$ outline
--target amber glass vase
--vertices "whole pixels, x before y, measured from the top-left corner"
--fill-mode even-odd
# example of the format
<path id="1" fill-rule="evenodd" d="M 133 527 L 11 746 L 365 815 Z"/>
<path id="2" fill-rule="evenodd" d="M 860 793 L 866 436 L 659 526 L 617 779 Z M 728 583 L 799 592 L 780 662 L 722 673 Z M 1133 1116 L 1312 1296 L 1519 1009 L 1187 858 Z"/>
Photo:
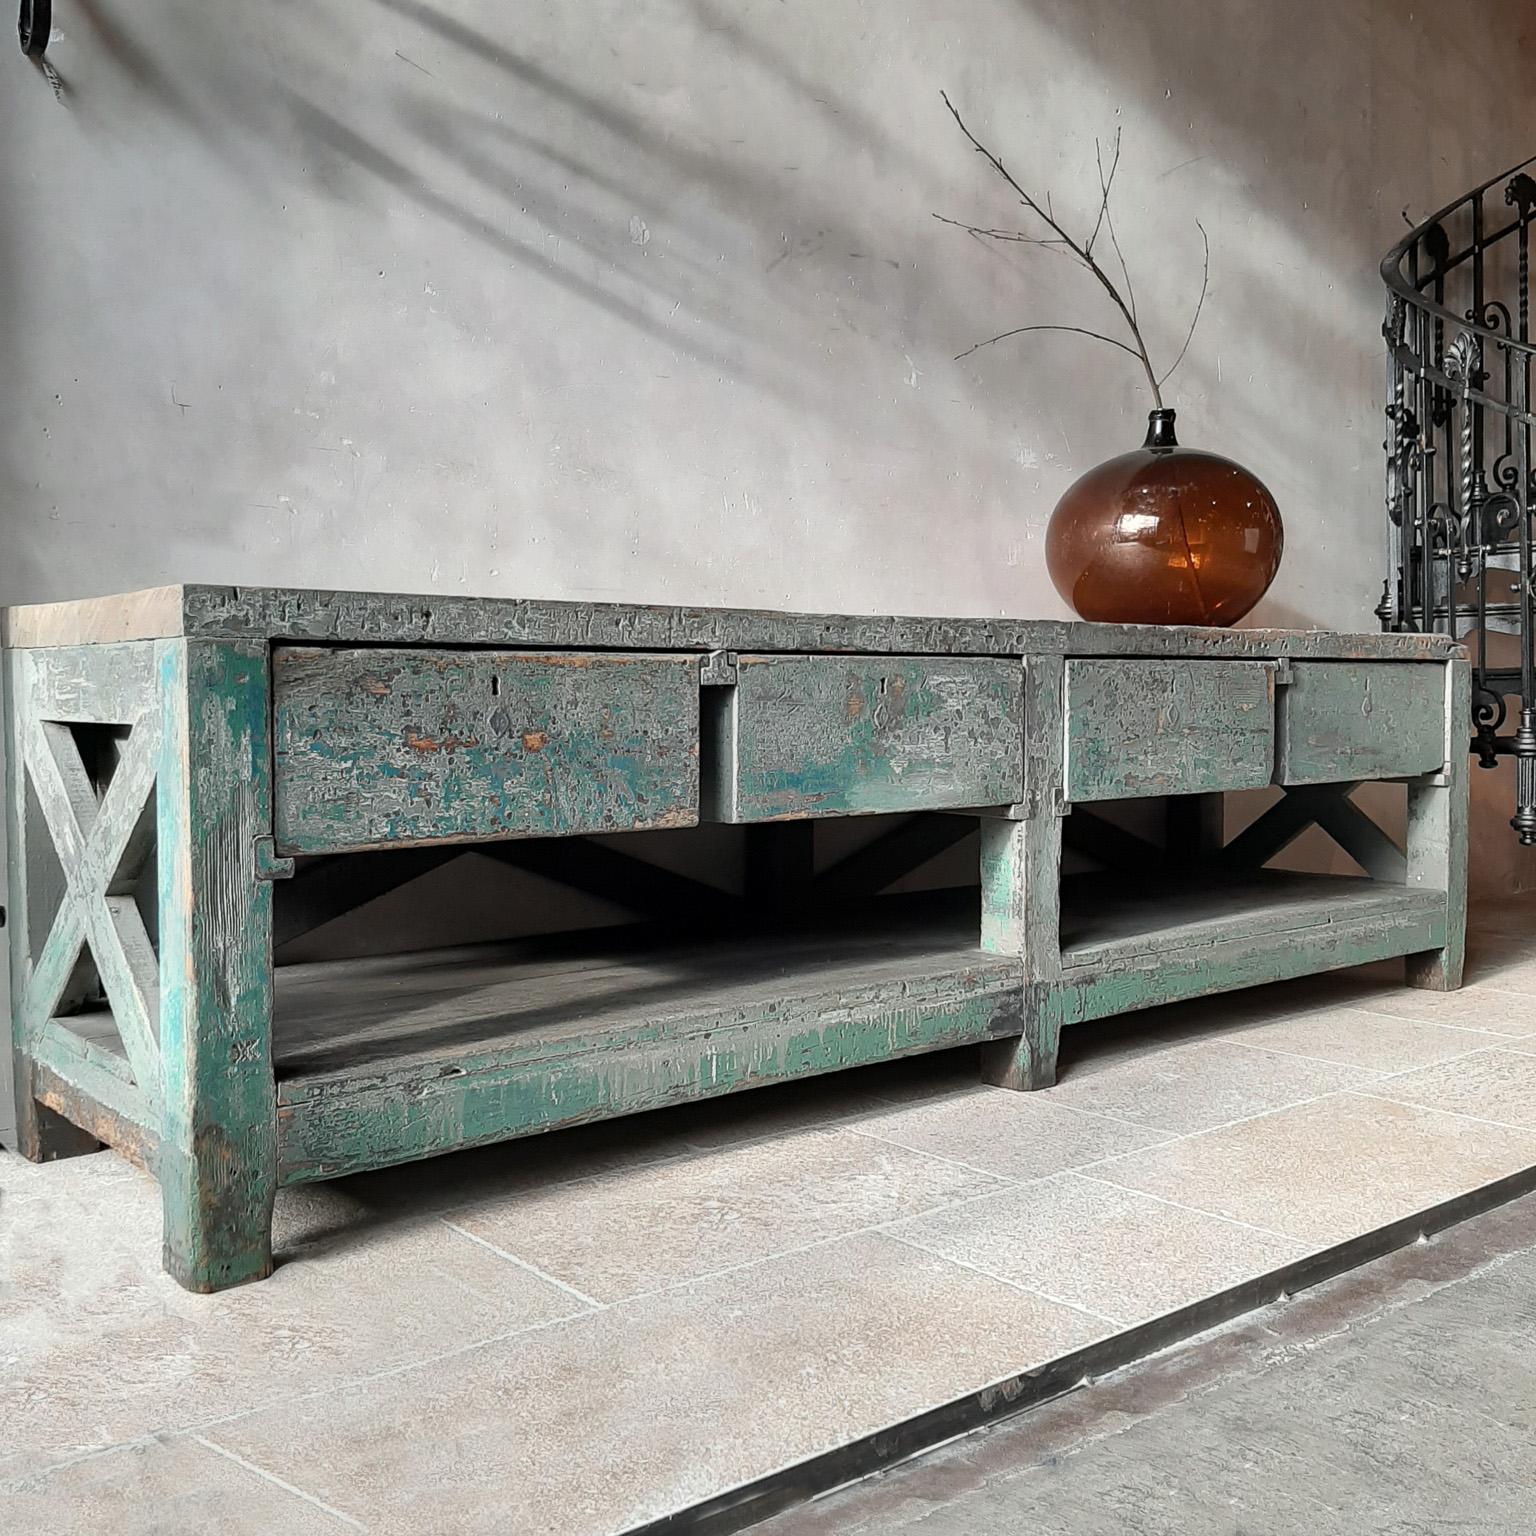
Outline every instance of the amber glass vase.
<path id="1" fill-rule="evenodd" d="M 1102 463 L 1079 478 L 1062 497 L 1050 519 L 1046 543 L 1047 568 L 1058 591 L 1082 619 L 1107 622 L 1227 626 L 1244 617 L 1264 595 L 1278 571 L 1283 549 L 1283 527 L 1273 496 L 1253 474 L 1222 456 L 1178 446 L 1171 408 L 1151 411 L 1144 447 Z"/>

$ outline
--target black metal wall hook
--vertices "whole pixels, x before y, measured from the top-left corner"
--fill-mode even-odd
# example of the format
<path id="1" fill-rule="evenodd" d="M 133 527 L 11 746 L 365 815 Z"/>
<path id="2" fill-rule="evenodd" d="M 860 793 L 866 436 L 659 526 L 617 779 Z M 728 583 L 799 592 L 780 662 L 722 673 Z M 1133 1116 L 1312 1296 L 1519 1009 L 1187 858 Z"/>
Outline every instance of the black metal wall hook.
<path id="1" fill-rule="evenodd" d="M 18 27 L 19 44 L 23 53 L 31 58 L 38 59 L 42 57 L 48 45 L 51 29 L 51 0 L 20 0 Z"/>

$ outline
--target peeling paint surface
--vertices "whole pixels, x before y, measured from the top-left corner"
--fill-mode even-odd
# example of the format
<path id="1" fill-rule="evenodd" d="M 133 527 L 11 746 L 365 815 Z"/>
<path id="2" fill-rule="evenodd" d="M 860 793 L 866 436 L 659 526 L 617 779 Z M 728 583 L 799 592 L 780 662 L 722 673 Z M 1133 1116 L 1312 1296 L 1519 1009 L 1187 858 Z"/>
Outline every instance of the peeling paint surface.
<path id="1" fill-rule="evenodd" d="M 698 662 L 690 656 L 277 648 L 274 653 L 274 811 L 276 840 L 282 852 L 307 854 L 415 843 L 603 832 L 692 825 L 698 818 Z"/>

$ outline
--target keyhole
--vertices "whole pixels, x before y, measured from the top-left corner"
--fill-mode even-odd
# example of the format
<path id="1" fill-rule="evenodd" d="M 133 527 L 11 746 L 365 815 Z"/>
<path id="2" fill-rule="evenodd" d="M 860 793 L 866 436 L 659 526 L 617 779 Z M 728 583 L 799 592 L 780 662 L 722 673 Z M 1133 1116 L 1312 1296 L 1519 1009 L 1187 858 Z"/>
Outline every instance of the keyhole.
<path id="1" fill-rule="evenodd" d="M 493 697 L 499 696 L 500 688 L 499 681 L 499 677 L 493 675 L 490 682 L 490 690 Z"/>

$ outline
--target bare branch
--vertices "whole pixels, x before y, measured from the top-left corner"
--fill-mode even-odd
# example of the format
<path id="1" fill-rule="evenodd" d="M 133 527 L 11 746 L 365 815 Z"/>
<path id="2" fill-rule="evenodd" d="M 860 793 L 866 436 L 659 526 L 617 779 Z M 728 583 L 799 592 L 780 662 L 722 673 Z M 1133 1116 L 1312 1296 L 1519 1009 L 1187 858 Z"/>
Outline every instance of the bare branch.
<path id="1" fill-rule="evenodd" d="M 1139 318 L 1134 290 L 1126 262 L 1117 237 L 1109 207 L 1111 187 L 1120 157 L 1121 130 L 1117 127 L 1113 159 L 1107 178 L 1104 171 L 1098 140 L 1094 140 L 1101 188 L 1100 221 L 1106 225 L 1121 271 L 1132 321 L 1139 324 Z M 1097 222 L 1086 249 L 1090 252 L 1100 229 Z"/>
<path id="2" fill-rule="evenodd" d="M 980 342 L 955 357 L 960 360 L 987 346 L 1020 334 L 1041 331 L 1051 331 L 1072 332 L 1105 342 L 1139 360 L 1139 354 L 1132 348 L 1112 337 L 1082 327 L 1053 324 L 1039 324 L 1014 328 Z"/>
<path id="3" fill-rule="evenodd" d="M 1075 240 L 1055 218 L 1049 194 L 1043 207 L 1011 174 L 999 156 L 982 144 L 970 130 L 944 91 L 941 97 L 964 137 L 1019 197 L 1024 207 L 1041 219 L 1060 240 L 1060 244 L 1089 270 L 1121 313 L 1135 344 L 1133 348 L 1094 333 L 1097 339 L 1108 340 L 1137 358 L 1143 369 L 1156 406 L 1161 408 L 1161 396 L 1157 378 L 1149 357 L 1134 308 L 1085 245 Z M 1104 223 L 1114 240 L 1113 225 L 1107 210 L 1108 192 L 1101 167 L 1101 210 Z M 1130 289 L 1129 276 L 1122 255 L 1119 262 L 1129 295 Z M 1077 329 L 1070 327 L 1053 327 L 1057 329 Z"/>
<path id="4" fill-rule="evenodd" d="M 1108 213 L 1111 189 L 1120 158 L 1121 142 L 1121 130 L 1117 128 L 1114 143 L 1114 150 L 1109 171 L 1106 177 L 1100 143 L 1095 138 L 1095 153 L 1101 187 L 1101 203 L 1094 227 L 1084 247 L 1086 253 L 1091 254 L 1102 225 Z"/>
<path id="5" fill-rule="evenodd" d="M 1134 290 L 1126 262 L 1110 215 L 1106 212 L 1106 222 L 1112 245 L 1119 263 L 1125 287 L 1132 322 L 1139 325 L 1139 318 Z"/>
<path id="6" fill-rule="evenodd" d="M 1170 377 L 1182 361 L 1192 339 L 1201 312 L 1208 287 L 1210 250 L 1208 236 L 1202 224 L 1197 220 L 1197 227 L 1201 231 L 1204 248 L 1204 258 L 1201 290 L 1186 338 L 1174 362 L 1158 381 L 1159 387 Z"/>
<path id="7" fill-rule="evenodd" d="M 931 215 L 938 221 L 960 229 L 972 235 L 1006 243 L 1017 243 L 1059 249 L 1066 247 L 1067 242 L 1059 238 L 1044 239 L 1028 235 L 1024 232 L 976 226 L 935 212 Z"/>

